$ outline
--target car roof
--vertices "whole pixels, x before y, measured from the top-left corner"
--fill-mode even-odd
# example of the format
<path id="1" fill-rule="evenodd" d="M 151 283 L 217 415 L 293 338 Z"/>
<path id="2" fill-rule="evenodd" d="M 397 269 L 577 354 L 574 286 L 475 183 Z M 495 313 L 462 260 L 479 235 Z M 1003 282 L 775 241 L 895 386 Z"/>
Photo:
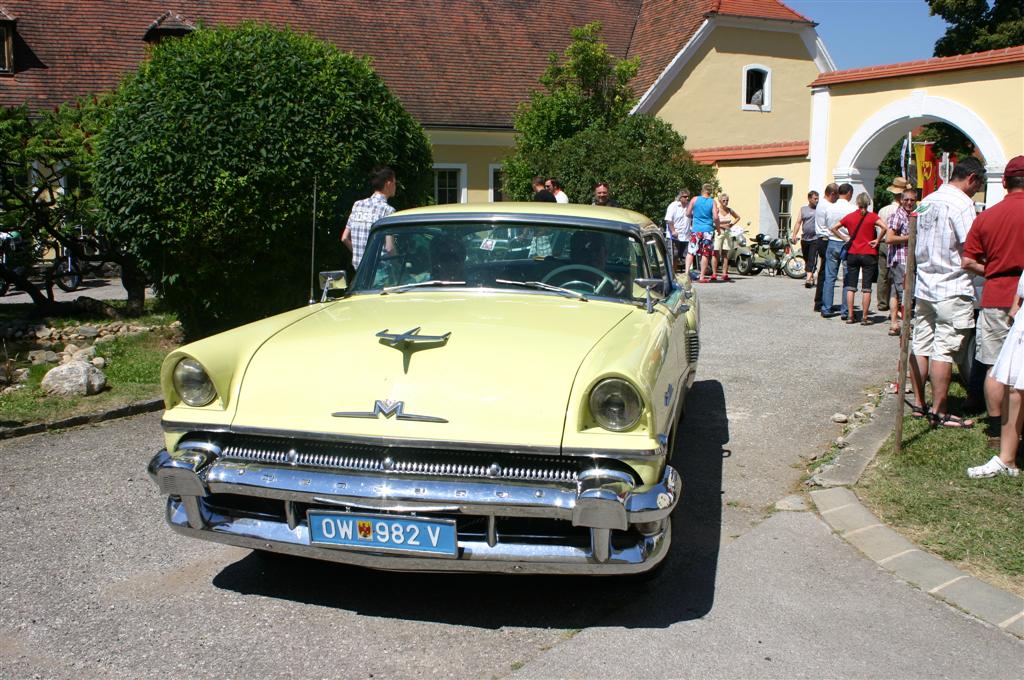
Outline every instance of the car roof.
<path id="1" fill-rule="evenodd" d="M 620 208 L 580 204 L 556 204 L 548 202 L 500 202 L 496 203 L 462 203 L 429 206 L 400 211 L 375 223 L 374 230 L 380 227 L 443 222 L 468 222 L 475 221 L 576 226 L 581 226 L 632 233 L 641 236 L 650 231 L 659 231 L 650 219 L 636 212 Z"/>

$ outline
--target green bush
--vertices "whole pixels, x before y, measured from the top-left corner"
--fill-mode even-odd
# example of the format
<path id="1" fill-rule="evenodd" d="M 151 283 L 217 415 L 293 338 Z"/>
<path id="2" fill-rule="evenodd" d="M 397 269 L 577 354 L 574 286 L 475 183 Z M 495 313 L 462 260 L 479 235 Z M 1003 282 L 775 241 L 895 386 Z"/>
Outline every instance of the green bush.
<path id="1" fill-rule="evenodd" d="M 308 298 L 310 279 L 310 248 L 314 182 L 317 188 L 317 269 L 341 268 L 349 256 L 338 240 L 352 202 L 369 194 L 368 175 L 375 165 L 391 165 L 399 175 L 400 189 L 392 204 L 399 207 L 424 203 L 431 183 L 431 149 L 424 133 L 366 61 L 308 36 L 247 22 L 241 26 L 197 30 L 187 37 L 161 43 L 137 72 L 122 83 L 108 125 L 100 138 L 96 188 L 107 214 L 110 230 L 127 242 L 190 337 L 201 336 L 298 306 Z"/>

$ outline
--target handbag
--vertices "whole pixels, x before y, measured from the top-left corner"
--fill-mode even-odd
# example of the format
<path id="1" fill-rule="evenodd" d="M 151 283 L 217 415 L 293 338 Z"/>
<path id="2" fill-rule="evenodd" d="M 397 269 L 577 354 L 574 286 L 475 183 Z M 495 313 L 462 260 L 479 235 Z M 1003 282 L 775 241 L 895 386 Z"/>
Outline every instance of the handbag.
<path id="1" fill-rule="evenodd" d="M 855 239 L 857 234 L 868 212 L 864 212 L 849 241 L 845 242 L 841 248 L 839 255 L 839 261 L 844 263 L 847 259 L 849 250 L 851 245 Z"/>

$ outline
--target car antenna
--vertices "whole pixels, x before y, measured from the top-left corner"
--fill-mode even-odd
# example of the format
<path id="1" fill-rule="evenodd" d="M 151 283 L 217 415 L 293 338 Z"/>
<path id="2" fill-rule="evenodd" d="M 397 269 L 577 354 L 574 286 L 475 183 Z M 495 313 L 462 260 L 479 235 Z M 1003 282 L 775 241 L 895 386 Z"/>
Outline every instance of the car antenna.
<path id="1" fill-rule="evenodd" d="M 309 304 L 314 304 L 316 301 L 314 297 L 315 263 L 315 247 L 317 207 L 317 175 L 314 176 L 312 211 L 312 222 L 311 245 L 311 266 L 310 287 Z"/>

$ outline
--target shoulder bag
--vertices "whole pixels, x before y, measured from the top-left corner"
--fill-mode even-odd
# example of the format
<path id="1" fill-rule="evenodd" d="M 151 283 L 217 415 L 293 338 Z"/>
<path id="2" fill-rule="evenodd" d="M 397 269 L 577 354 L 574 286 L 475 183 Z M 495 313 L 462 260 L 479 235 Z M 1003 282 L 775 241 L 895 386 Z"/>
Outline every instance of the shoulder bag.
<path id="1" fill-rule="evenodd" d="M 863 213 L 859 222 L 858 223 L 850 240 L 844 243 L 840 251 L 839 258 L 839 262 L 845 262 L 848 256 L 849 250 L 856 237 L 862 224 L 868 212 Z"/>

